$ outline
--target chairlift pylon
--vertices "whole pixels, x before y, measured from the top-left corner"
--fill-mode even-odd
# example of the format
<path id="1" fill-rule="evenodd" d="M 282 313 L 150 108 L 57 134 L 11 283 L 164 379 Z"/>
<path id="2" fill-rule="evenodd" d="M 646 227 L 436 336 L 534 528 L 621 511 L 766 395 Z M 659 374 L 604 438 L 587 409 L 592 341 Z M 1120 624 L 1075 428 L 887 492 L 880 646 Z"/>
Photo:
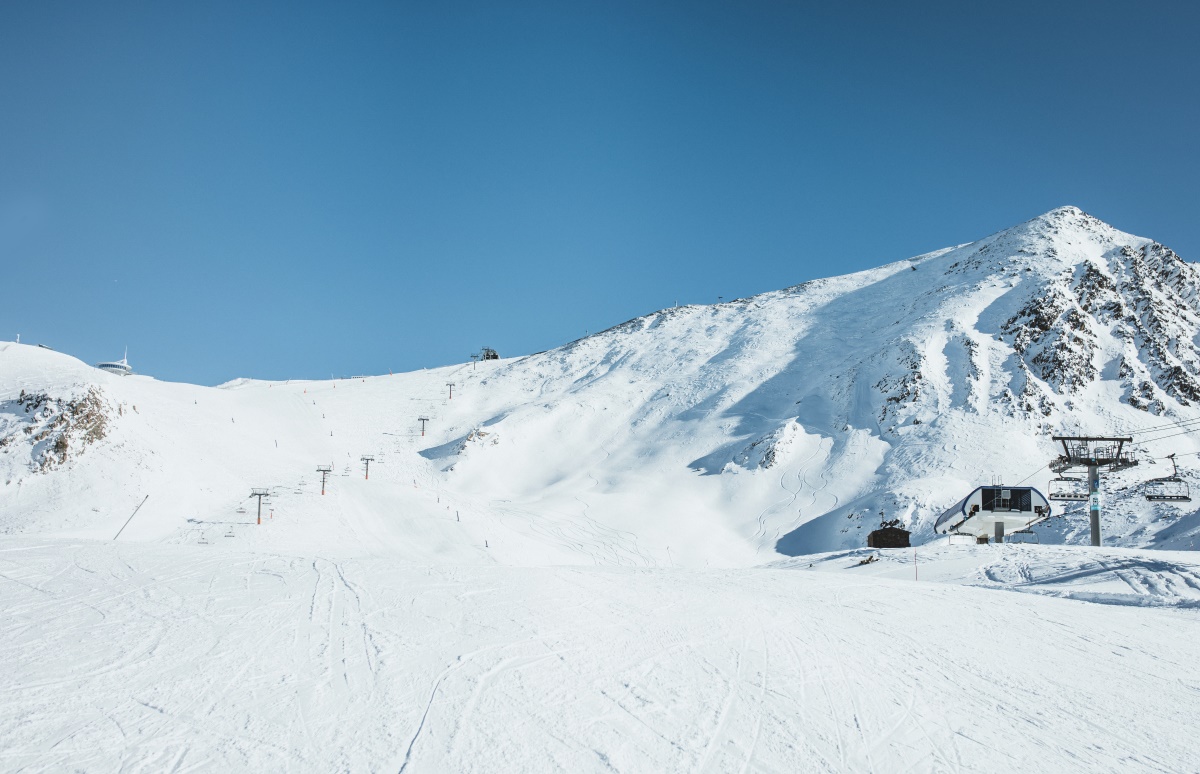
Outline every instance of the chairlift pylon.
<path id="1" fill-rule="evenodd" d="M 1174 453 L 1166 457 L 1171 460 L 1173 468 L 1173 475 L 1146 481 L 1144 495 L 1147 500 L 1154 501 L 1191 502 L 1190 488 L 1186 481 L 1179 477 Z"/>

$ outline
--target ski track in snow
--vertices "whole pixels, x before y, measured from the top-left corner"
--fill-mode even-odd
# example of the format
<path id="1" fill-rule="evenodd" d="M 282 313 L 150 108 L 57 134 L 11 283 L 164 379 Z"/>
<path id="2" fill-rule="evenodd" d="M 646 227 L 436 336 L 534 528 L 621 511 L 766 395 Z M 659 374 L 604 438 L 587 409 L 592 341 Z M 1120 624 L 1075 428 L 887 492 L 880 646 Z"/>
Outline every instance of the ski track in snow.
<path id="1" fill-rule="evenodd" d="M 419 566 L 373 557 L 317 560 L 196 548 L 7 538 L 0 540 L 0 591 L 4 594 L 0 723 L 6 739 L 0 769 L 244 770 L 797 771 L 1187 770 L 1200 754 L 1200 742 L 1161 722 L 1163 706 L 1180 718 L 1200 712 L 1200 682 L 1193 677 L 1200 625 L 1198 568 L 1170 555 L 1112 549 L 1102 554 L 1055 547 L 1014 547 L 1009 554 L 972 547 L 923 548 L 922 582 L 912 582 L 910 551 L 884 552 L 884 560 L 858 567 L 859 552 L 832 554 L 773 568 L 700 571 L 609 567 L 511 568 Z M 1133 604 L 1103 585 L 1120 584 L 1126 597 L 1157 598 L 1158 605 Z M 1073 590 L 1076 598 L 1054 599 L 1034 588 Z"/>

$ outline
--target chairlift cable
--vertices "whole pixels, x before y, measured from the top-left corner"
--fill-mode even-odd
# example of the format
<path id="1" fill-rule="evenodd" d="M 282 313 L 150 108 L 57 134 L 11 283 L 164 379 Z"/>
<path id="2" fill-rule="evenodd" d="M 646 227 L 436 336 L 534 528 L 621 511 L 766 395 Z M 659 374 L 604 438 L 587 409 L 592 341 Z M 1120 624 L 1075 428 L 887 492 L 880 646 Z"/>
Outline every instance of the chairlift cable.
<path id="1" fill-rule="evenodd" d="M 1138 442 L 1141 444 L 1151 443 L 1183 435 L 1200 432 L 1200 427 L 1184 430 L 1180 432 L 1157 437 L 1157 438 L 1146 439 Z"/>
<path id="2" fill-rule="evenodd" d="M 1018 486 L 1034 476 L 1035 475 L 1045 469 L 1049 467 L 1049 462 L 1029 474 L 1012 486 Z"/>
<path id="3" fill-rule="evenodd" d="M 1192 424 L 1200 423 L 1200 417 L 1188 420 L 1181 420 L 1160 425 L 1146 427 L 1139 430 L 1128 431 L 1130 435 L 1139 435 L 1153 433 L 1158 431 L 1165 430 Z"/>

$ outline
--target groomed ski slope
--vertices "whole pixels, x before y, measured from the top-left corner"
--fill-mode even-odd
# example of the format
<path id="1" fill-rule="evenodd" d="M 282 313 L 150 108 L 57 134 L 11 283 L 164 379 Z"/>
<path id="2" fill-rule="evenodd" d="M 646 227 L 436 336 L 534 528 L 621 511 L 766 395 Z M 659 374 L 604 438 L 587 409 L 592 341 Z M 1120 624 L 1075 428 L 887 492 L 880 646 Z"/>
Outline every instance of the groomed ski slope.
<path id="1" fill-rule="evenodd" d="M 1185 553 L 1043 547 L 927 547 L 917 550 L 922 581 L 913 581 L 912 551 L 884 552 L 884 560 L 859 566 L 867 551 L 793 560 L 773 568 L 722 570 L 417 566 L 384 558 L 318 559 L 189 547 L 7 538 L 0 540 L 0 664 L 0 768 L 12 771 L 637 771 L 641 772 L 948 771 L 1194 771 L 1200 752 L 1193 719 L 1200 716 L 1200 678 L 1195 667 L 1200 639 L 1200 567 Z M 1106 603 L 1013 592 L 1030 586 L 1099 595 Z"/>

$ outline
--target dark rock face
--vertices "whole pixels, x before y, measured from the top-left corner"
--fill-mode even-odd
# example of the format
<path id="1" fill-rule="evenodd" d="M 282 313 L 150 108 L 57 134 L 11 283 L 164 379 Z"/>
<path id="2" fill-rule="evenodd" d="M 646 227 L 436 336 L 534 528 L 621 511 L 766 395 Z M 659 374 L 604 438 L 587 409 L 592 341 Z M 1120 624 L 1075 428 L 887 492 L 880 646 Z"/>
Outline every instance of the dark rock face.
<path id="1" fill-rule="evenodd" d="M 109 409 L 99 388 L 92 386 L 82 395 L 72 399 L 54 397 L 44 393 L 21 393 L 17 400 L 0 403 L 0 414 L 7 414 L 0 437 L 0 448 L 7 447 L 22 439 L 31 446 L 31 459 L 36 471 L 47 472 L 66 463 L 73 453 L 79 454 L 88 446 L 104 438 L 108 430 Z"/>

